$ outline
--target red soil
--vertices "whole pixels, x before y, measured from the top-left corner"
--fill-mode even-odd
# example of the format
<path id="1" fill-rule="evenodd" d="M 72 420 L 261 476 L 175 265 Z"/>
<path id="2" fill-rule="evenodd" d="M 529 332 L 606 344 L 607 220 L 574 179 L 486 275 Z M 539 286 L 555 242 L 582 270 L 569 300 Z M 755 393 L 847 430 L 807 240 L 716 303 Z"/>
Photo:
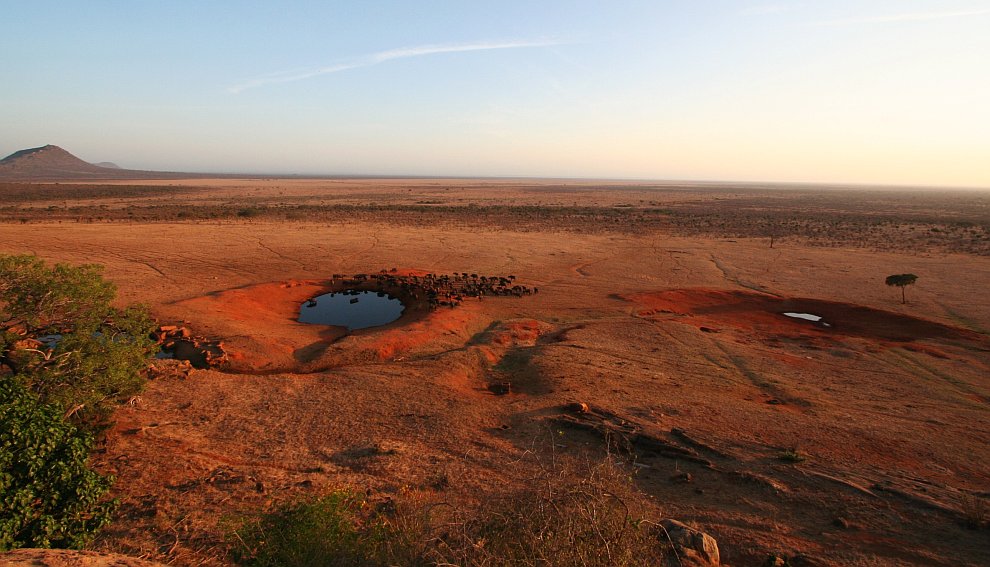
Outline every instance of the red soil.
<path id="1" fill-rule="evenodd" d="M 636 316 L 650 319 L 675 317 L 674 320 L 713 332 L 720 326 L 756 332 L 766 336 L 806 338 L 810 340 L 832 337 L 857 337 L 889 343 L 908 343 L 928 339 L 961 339 L 978 340 L 980 335 L 971 331 L 907 315 L 870 308 L 861 305 L 807 298 L 790 298 L 745 291 L 702 288 L 690 288 L 653 292 L 634 293 L 622 297 L 643 306 Z M 808 313 L 820 316 L 829 326 L 782 315 L 787 312 Z M 919 345 L 910 345 L 910 350 L 945 357 L 938 349 Z"/>

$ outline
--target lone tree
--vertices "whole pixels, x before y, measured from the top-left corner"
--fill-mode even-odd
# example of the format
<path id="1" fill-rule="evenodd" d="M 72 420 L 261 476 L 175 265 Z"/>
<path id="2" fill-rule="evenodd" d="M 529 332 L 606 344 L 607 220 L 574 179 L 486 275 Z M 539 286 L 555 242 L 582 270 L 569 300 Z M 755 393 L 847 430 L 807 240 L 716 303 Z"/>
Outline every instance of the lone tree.
<path id="1" fill-rule="evenodd" d="M 900 287 L 902 291 L 902 304 L 906 303 L 905 288 L 909 285 L 913 285 L 919 276 L 908 273 L 906 274 L 889 275 L 885 280 L 886 285 Z"/>
<path id="2" fill-rule="evenodd" d="M 37 257 L 28 255 L 8 256 L 0 255 L 0 378 L 17 380 L 42 402 L 55 404 L 78 423 L 94 424 L 106 418 L 121 399 L 136 394 L 145 382 L 140 372 L 147 367 L 148 359 L 158 348 L 150 338 L 154 323 L 142 307 L 117 308 L 111 304 L 115 294 L 115 286 L 101 277 L 101 267 L 96 265 L 73 266 L 58 264 L 50 267 Z"/>

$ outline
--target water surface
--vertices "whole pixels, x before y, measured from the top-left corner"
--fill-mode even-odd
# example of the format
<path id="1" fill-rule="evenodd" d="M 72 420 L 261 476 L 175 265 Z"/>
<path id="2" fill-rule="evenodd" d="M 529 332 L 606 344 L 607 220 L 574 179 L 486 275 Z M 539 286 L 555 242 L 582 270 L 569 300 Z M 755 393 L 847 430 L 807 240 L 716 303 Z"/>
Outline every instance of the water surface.
<path id="1" fill-rule="evenodd" d="M 388 324 L 398 319 L 404 310 L 404 306 L 401 301 L 381 292 L 346 290 L 348 291 L 325 294 L 312 299 L 303 304 L 300 309 L 299 322 L 313 324 L 340 326 L 345 327 L 350 331 Z"/>

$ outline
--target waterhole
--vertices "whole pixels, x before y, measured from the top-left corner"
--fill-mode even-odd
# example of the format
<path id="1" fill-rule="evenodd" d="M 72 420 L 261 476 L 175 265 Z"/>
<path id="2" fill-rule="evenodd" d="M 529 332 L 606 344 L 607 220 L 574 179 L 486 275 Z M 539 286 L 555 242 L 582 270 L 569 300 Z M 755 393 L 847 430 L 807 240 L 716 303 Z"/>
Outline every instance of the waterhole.
<path id="1" fill-rule="evenodd" d="M 350 331 L 388 324 L 398 319 L 404 310 L 404 306 L 401 301 L 382 292 L 349 290 L 325 294 L 308 300 L 300 308 L 299 322 L 311 324 L 328 325 L 345 327 Z"/>
<path id="2" fill-rule="evenodd" d="M 791 312 L 784 312 L 783 315 L 788 317 L 806 320 L 816 323 L 826 327 L 830 327 L 831 325 L 823 320 L 821 316 L 809 313 Z"/>

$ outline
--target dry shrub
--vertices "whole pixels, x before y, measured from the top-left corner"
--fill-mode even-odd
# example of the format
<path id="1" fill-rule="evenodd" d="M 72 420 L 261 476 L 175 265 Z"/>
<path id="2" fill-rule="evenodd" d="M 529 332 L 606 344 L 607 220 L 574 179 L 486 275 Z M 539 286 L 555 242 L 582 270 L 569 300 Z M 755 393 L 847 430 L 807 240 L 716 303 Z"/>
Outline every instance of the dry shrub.
<path id="1" fill-rule="evenodd" d="M 566 465 L 539 466 L 535 476 L 520 479 L 522 488 L 489 497 L 478 507 L 460 507 L 442 503 L 423 504 L 406 499 L 375 504 L 353 493 L 337 492 L 316 500 L 293 504 L 243 524 L 233 532 L 234 554 L 244 564 L 299 566 L 346 565 L 386 566 L 391 565 L 431 565 L 483 567 L 499 565 L 540 566 L 635 566 L 660 564 L 664 548 L 655 523 L 645 518 L 650 511 L 645 498 L 633 488 L 629 473 L 611 457 L 598 462 Z"/>
<path id="2" fill-rule="evenodd" d="M 653 522 L 647 519 L 649 511 L 645 499 L 633 487 L 630 476 L 612 457 L 596 463 L 541 467 L 538 475 L 528 480 L 523 488 L 489 499 L 477 509 L 450 511 L 424 553 L 430 564 L 480 567 L 497 565 L 544 566 L 624 566 L 660 564 L 662 548 Z"/>

